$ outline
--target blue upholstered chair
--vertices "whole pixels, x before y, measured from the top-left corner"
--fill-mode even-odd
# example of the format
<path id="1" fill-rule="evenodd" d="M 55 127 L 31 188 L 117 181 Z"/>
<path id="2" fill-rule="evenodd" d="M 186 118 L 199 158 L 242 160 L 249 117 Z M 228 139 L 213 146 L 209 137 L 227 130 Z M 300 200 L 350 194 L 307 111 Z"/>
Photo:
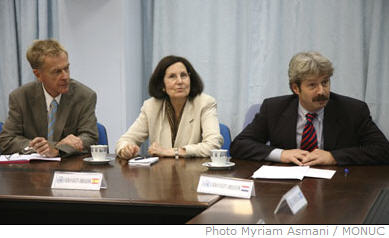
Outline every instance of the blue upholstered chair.
<path id="1" fill-rule="evenodd" d="M 231 142 L 231 138 L 230 129 L 225 125 L 221 123 L 219 123 L 220 131 L 221 135 L 223 136 L 224 142 L 221 148 L 222 149 L 227 149 L 228 151 L 228 156 L 229 154 L 229 150 Z"/>
<path id="2" fill-rule="evenodd" d="M 101 145 L 108 145 L 108 139 L 106 129 L 103 124 L 97 123 L 98 133 L 98 144 Z"/>
<path id="3" fill-rule="evenodd" d="M 259 112 L 261 104 L 254 104 L 252 105 L 251 105 L 247 112 L 245 116 L 244 125 L 243 123 L 243 128 L 244 128 L 253 121 L 254 118 L 257 113 Z"/>

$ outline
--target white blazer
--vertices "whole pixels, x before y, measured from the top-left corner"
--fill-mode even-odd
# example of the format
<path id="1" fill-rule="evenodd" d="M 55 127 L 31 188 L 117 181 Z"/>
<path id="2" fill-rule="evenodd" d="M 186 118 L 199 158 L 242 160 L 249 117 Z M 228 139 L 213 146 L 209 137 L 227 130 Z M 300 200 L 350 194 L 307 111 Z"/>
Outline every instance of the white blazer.
<path id="1" fill-rule="evenodd" d="M 210 150 L 215 149 L 219 149 L 223 143 L 223 138 L 220 133 L 218 118 L 217 117 L 216 102 L 214 98 L 206 94 L 202 93 L 191 100 L 187 101 L 184 107 L 174 146 L 171 142 L 171 131 L 167 116 L 165 112 L 166 101 L 161 99 L 151 98 L 145 101 L 141 109 L 141 113 L 125 134 L 121 136 L 116 145 L 116 154 L 128 144 L 137 144 L 139 147 L 148 137 L 151 145 L 154 141 L 166 148 L 180 147 L 185 148 L 187 157 L 206 157 L 210 156 Z"/>

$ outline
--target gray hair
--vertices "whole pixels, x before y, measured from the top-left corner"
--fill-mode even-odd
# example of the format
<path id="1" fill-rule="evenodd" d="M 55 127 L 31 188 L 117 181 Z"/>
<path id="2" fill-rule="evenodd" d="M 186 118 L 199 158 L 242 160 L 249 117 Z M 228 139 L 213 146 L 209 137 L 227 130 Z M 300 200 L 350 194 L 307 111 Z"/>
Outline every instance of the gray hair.
<path id="1" fill-rule="evenodd" d="M 32 69 L 39 69 L 43 64 L 46 56 L 57 56 L 61 54 L 62 53 L 68 54 L 67 52 L 61 44 L 57 41 L 53 39 L 49 39 L 47 40 L 34 40 L 32 45 L 28 48 L 26 55 L 27 59 L 31 65 Z"/>
<path id="2" fill-rule="evenodd" d="M 292 91 L 292 85 L 295 83 L 300 87 L 302 81 L 305 80 L 306 76 L 319 76 L 328 75 L 330 78 L 333 74 L 334 70 L 331 61 L 317 52 L 311 51 L 309 52 L 301 52 L 294 55 L 290 61 L 288 73 L 289 77 L 289 86 Z"/>

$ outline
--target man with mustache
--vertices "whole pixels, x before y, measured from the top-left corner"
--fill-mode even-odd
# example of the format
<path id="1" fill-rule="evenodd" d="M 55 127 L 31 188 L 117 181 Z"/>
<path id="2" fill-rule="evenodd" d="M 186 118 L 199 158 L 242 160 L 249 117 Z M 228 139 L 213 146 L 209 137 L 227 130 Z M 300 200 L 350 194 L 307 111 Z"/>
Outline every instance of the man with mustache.
<path id="1" fill-rule="evenodd" d="M 232 157 L 242 159 L 265 160 L 302 165 L 367 164 L 389 163 L 389 142 L 372 120 L 368 107 L 365 102 L 330 92 L 330 78 L 333 73 L 332 63 L 328 59 L 316 52 L 303 52 L 295 55 L 289 63 L 289 85 L 293 95 L 275 97 L 264 100 L 260 110 L 252 122 L 233 141 L 230 149 Z"/>
<path id="2" fill-rule="evenodd" d="M 69 71 L 68 52 L 56 40 L 35 40 L 28 50 L 26 55 L 34 74 L 38 80 L 26 84 L 13 91 L 9 97 L 9 113 L 8 118 L 5 122 L 0 137 L 0 151 L 4 154 L 10 154 L 19 152 L 33 151 L 47 157 L 66 156 L 77 153 L 85 153 L 89 151 L 90 145 L 97 143 L 98 135 L 95 112 L 96 98 L 96 93 L 84 85 L 70 78 Z"/>

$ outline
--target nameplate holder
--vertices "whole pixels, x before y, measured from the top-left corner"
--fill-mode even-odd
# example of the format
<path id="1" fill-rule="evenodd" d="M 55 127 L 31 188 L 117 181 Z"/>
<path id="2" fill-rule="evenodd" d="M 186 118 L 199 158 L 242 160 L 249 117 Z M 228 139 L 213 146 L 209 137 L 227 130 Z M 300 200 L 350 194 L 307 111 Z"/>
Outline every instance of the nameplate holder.
<path id="1" fill-rule="evenodd" d="M 308 203 L 306 199 L 299 186 L 297 185 L 296 185 L 285 194 L 283 196 L 274 211 L 274 215 L 275 214 L 280 210 L 283 208 L 288 207 L 293 214 L 294 215 L 298 213 L 301 209 L 305 207 Z"/>
<path id="2" fill-rule="evenodd" d="M 214 194 L 219 195 L 234 197 L 243 198 L 250 198 L 251 196 L 255 196 L 254 184 L 253 180 L 241 179 L 217 176 L 201 175 L 199 181 L 197 192 L 202 193 Z"/>
<path id="3" fill-rule="evenodd" d="M 103 180 L 103 174 L 95 172 L 70 172 L 56 171 L 54 174 L 51 189 L 67 189 L 90 190 L 99 190 L 102 188 L 106 188 L 106 184 Z"/>

